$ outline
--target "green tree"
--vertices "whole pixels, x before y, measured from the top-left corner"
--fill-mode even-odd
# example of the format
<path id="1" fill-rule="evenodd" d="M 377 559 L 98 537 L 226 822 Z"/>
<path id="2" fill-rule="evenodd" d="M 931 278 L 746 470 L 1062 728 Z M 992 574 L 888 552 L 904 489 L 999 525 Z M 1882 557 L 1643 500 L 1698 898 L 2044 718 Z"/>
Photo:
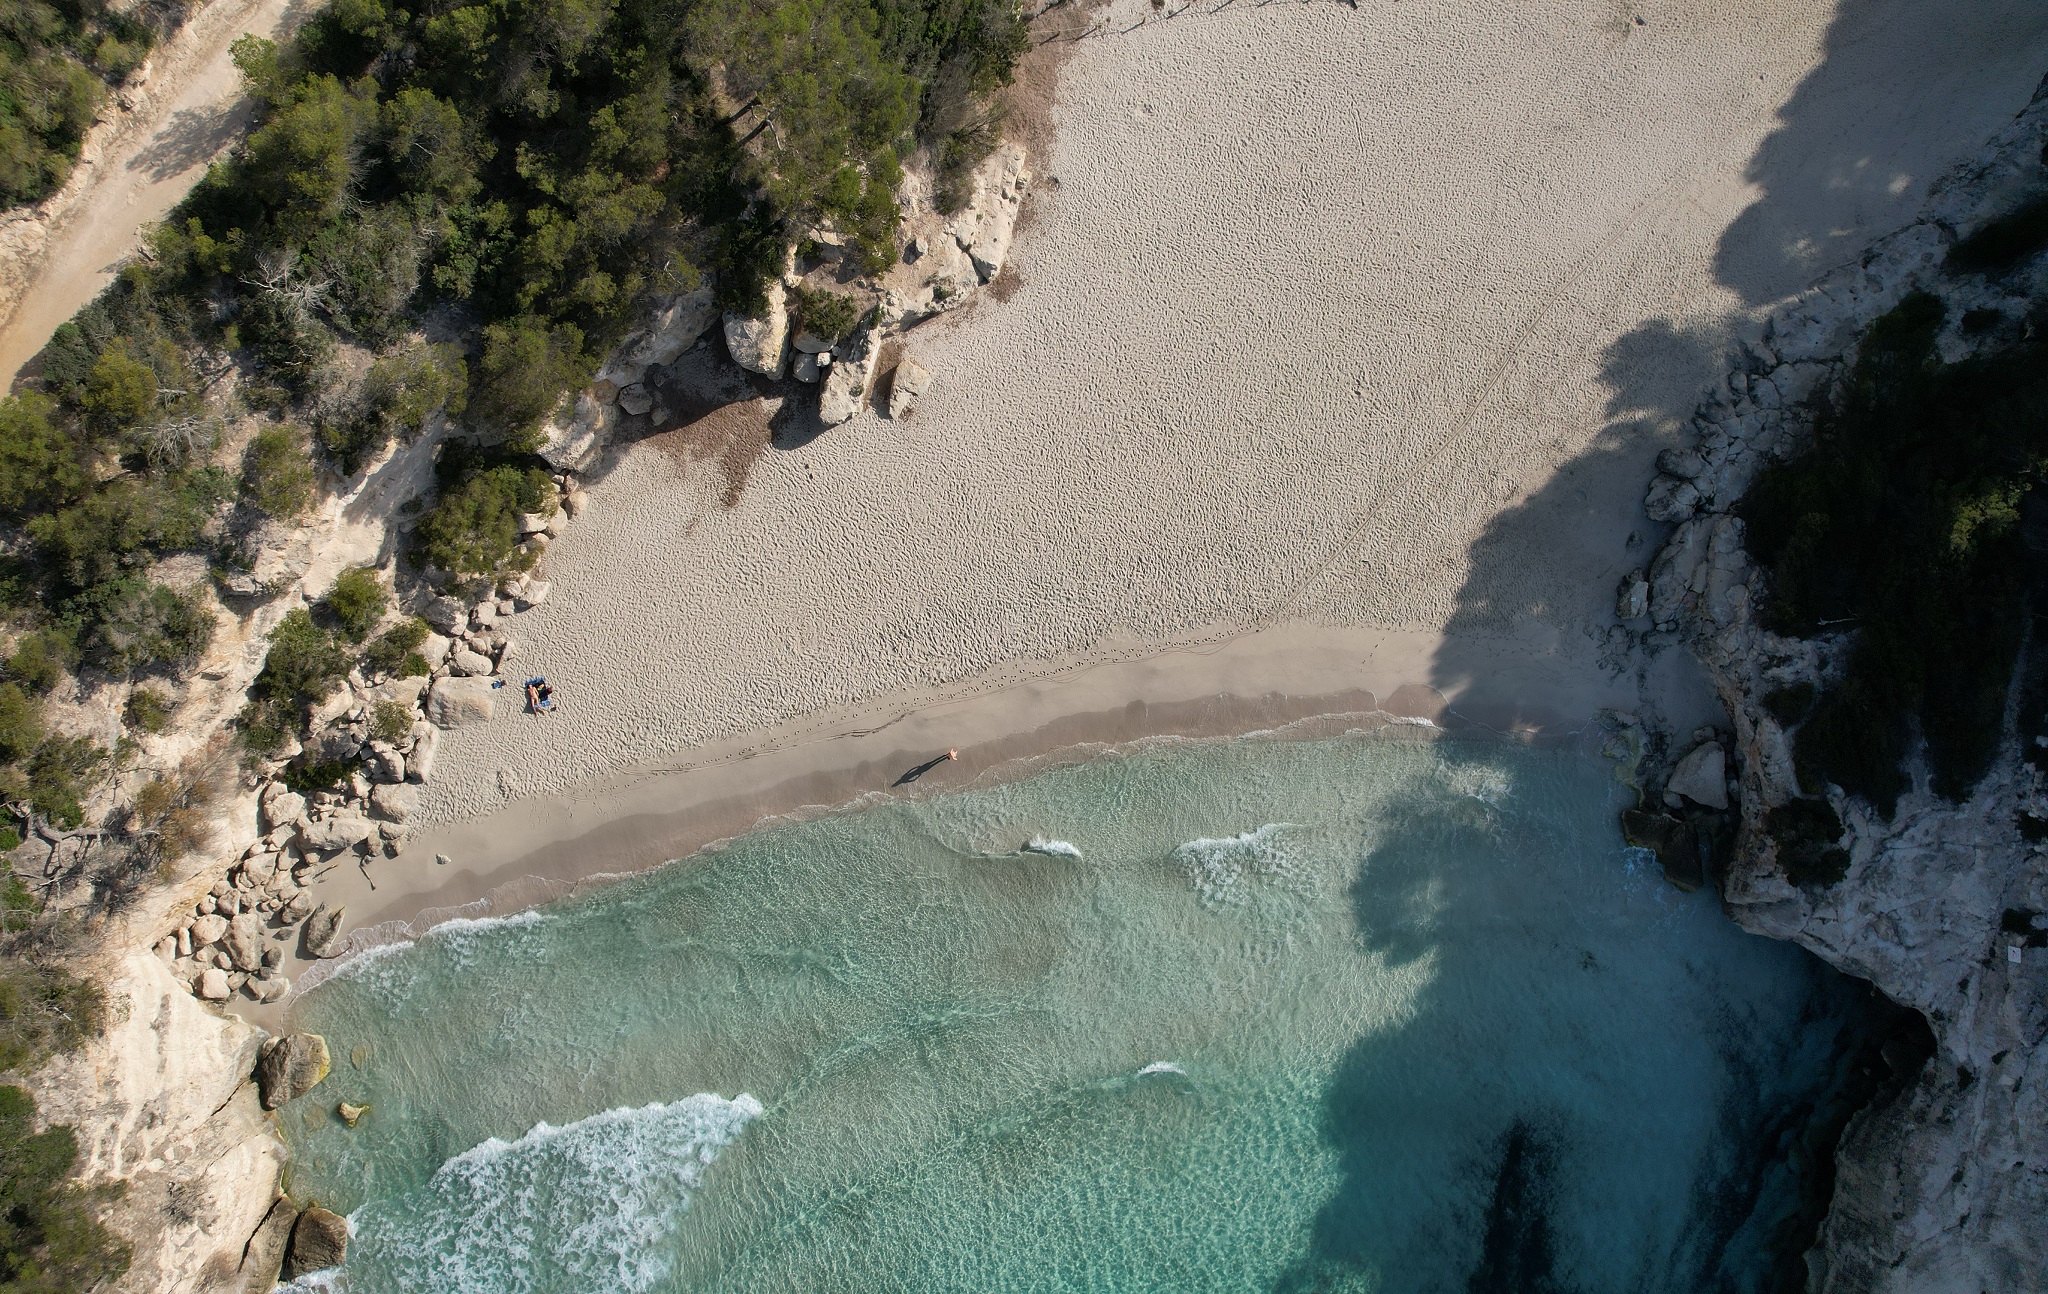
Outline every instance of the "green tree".
<path id="1" fill-rule="evenodd" d="M 314 475 L 304 434 L 288 425 L 272 425 L 258 432 L 252 439 L 244 457 L 242 494 L 250 503 L 268 515 L 283 520 L 293 520 L 311 504 Z"/>
<path id="2" fill-rule="evenodd" d="M 59 1125 L 36 1131 L 35 1102 L 19 1087 L 0 1086 L 0 1289 L 13 1294 L 61 1294 L 92 1289 L 127 1270 L 127 1249 L 93 1217 L 89 1195 L 68 1179 L 77 1161 L 76 1139 L 71 1127 Z M 0 987 L 0 1011 L 6 1007 L 5 987 Z"/>
<path id="3" fill-rule="evenodd" d="M 13 519 L 45 511 L 80 497 L 92 484 L 92 457 L 87 447 L 56 421 L 54 402 L 39 394 L 27 392 L 0 400 L 0 510 Z"/>
<path id="4" fill-rule="evenodd" d="M 115 343 L 101 352 L 88 375 L 81 404 L 90 416 L 107 431 L 120 431 L 149 421 L 156 415 L 159 389 L 156 371 L 146 362 L 132 354 L 126 343 Z"/>
<path id="5" fill-rule="evenodd" d="M 550 326 L 542 319 L 528 315 L 485 327 L 468 409 L 471 423 L 485 433 L 514 447 L 530 443 L 543 420 L 553 411 L 566 390 L 583 385 L 594 370 L 594 361 L 583 351 L 583 333 L 569 322 Z"/>
<path id="6" fill-rule="evenodd" d="M 361 642 L 382 618 L 390 603 L 389 593 L 372 568 L 353 567 L 342 572 L 321 603 L 333 618 L 342 637 L 351 642 Z"/>

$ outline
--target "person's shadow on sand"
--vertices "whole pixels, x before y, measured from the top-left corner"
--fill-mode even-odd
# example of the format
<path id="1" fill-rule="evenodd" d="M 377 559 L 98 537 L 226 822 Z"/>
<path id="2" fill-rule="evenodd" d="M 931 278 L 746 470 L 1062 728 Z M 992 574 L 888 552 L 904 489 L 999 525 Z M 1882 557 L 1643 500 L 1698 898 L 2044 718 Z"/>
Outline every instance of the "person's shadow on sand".
<path id="1" fill-rule="evenodd" d="M 948 750 L 947 752 L 904 772 L 892 785 L 900 787 L 916 781 L 928 772 L 940 765 L 958 758 L 958 750 Z"/>

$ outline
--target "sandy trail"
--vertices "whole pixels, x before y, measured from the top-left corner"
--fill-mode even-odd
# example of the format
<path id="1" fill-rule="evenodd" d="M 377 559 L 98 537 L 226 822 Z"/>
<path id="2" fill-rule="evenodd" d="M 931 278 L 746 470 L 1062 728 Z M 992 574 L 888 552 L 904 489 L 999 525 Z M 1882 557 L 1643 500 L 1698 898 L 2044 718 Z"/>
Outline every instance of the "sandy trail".
<path id="1" fill-rule="evenodd" d="M 201 179 L 210 160 L 245 130 L 251 112 L 229 52 L 233 42 L 246 32 L 273 38 L 299 13 L 311 7 L 310 0 L 211 0 L 153 58 L 145 83 L 130 90 L 137 109 L 116 116 L 104 138 L 94 140 L 67 186 L 44 204 L 42 219 L 17 218 L 0 228 L 0 284 L 12 285 L 0 305 L 0 391 L 11 387 L 21 368 L 44 346 L 52 332 L 110 283 L 121 262 L 137 249 L 143 227 L 162 218 Z"/>

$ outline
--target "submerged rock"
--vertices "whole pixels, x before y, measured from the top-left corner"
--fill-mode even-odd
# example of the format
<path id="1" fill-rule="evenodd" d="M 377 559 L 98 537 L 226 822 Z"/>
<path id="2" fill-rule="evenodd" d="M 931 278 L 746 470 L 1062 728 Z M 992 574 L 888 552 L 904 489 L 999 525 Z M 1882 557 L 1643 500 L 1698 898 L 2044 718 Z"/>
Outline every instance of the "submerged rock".
<path id="1" fill-rule="evenodd" d="M 351 1129 L 355 1128 L 359 1122 L 369 1111 L 371 1107 L 367 1104 L 357 1105 L 344 1101 L 337 1103 L 336 1112 L 338 1117 Z"/>
<path id="2" fill-rule="evenodd" d="M 331 1060 L 327 1043 L 320 1034 L 296 1033 L 268 1041 L 259 1054 L 256 1073 L 262 1108 L 274 1111 L 289 1101 L 308 1092 L 328 1075 L 331 1069 Z"/>
<path id="3" fill-rule="evenodd" d="M 1704 882 L 1704 871 L 1695 832 L 1688 824 L 1673 815 L 1631 810 L 1622 813 L 1623 834 L 1629 844 L 1649 850 L 1657 856 L 1667 881 L 1685 892 L 1696 891 Z"/>

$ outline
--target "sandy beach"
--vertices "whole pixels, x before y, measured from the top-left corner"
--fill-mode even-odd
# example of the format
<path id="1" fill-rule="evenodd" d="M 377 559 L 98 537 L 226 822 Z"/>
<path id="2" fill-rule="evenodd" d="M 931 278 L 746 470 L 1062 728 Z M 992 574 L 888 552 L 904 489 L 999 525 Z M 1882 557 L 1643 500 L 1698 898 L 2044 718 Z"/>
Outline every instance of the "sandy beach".
<path id="1" fill-rule="evenodd" d="M 948 746 L 967 756 L 918 785 L 939 787 L 1093 742 L 1243 732 L 1325 713 L 1452 717 L 1495 730 L 1571 732 L 1604 706 L 1645 711 L 1673 725 L 1712 721 L 1715 703 L 1677 646 L 1634 638 L 1613 618 L 1613 589 L 1663 538 L 1641 512 L 1641 490 L 1739 328 L 1912 214 L 1934 180 L 2024 104 L 2048 58 L 2048 12 L 2014 3 L 1737 6 L 1696 1 L 1641 6 L 1419 4 L 1108 7 L 1102 33 L 1062 50 L 1052 126 L 1005 283 L 905 339 L 938 382 L 907 421 L 872 415 L 815 436 L 792 419 L 766 444 L 767 404 L 627 447 L 589 482 L 591 506 L 548 551 L 549 601 L 511 622 L 521 671 L 547 674 L 563 703 L 548 720 L 513 713 L 446 736 L 421 828 L 403 857 L 329 872 L 317 891 L 357 928 L 460 908 L 503 911 L 585 879 L 670 859 L 776 813 L 855 800 Z"/>

